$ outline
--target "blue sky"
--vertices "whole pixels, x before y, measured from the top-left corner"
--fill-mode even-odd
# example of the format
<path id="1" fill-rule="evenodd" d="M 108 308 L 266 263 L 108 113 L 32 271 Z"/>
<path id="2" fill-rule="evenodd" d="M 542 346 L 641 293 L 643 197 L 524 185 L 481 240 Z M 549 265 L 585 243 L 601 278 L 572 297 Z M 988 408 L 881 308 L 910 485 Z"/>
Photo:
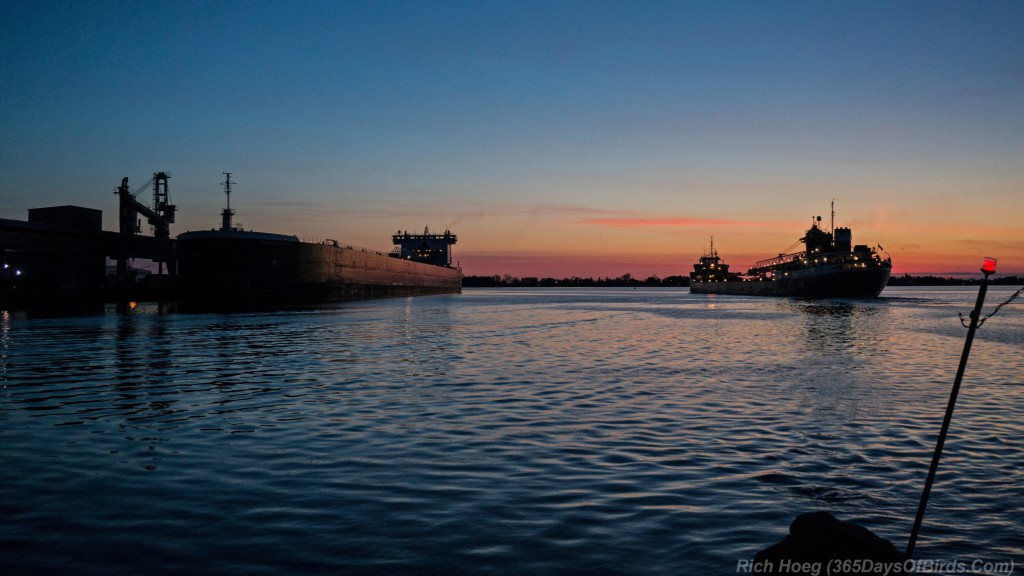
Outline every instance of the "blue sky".
<path id="1" fill-rule="evenodd" d="M 217 226 L 223 170 L 234 172 L 237 219 L 249 227 L 384 248 L 395 228 L 450 227 L 461 237 L 455 253 L 468 274 L 604 275 L 684 273 L 713 233 L 720 252 L 738 268 L 783 249 L 836 198 L 838 224 L 854 226 L 855 241 L 887 246 L 899 271 L 953 272 L 973 268 L 974 256 L 991 255 L 1024 272 L 1024 2 L 219 2 L 8 2 L 0 23 L 0 115 L 0 217 L 23 219 L 29 207 L 69 203 L 101 208 L 111 229 L 117 209 L 112 191 L 123 175 L 139 186 L 155 171 L 171 171 L 171 198 L 181 207 L 175 232 Z"/>

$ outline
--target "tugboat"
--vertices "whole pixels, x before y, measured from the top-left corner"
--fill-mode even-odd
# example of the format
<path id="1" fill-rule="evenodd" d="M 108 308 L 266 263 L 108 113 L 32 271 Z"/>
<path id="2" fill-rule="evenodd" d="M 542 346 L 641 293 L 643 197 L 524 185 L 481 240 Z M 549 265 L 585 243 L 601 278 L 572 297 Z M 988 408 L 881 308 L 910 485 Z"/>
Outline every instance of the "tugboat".
<path id="1" fill-rule="evenodd" d="M 699 259 L 690 275 L 690 293 L 709 294 L 810 297 L 815 298 L 844 297 L 877 297 L 887 284 L 892 266 L 890 256 L 882 258 L 873 247 L 852 244 L 852 230 L 841 226 L 828 233 L 821 229 L 821 216 L 817 217 L 800 241 L 805 244 L 805 250 L 759 261 L 749 268 L 745 275 L 731 272 L 715 250 L 712 239 L 712 248 Z"/>

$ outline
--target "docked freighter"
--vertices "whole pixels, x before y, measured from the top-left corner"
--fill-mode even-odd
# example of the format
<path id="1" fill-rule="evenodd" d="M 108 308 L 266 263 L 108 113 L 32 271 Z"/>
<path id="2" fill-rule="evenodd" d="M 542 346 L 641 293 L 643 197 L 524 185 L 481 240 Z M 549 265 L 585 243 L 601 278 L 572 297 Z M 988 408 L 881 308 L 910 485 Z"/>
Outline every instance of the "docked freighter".
<path id="1" fill-rule="evenodd" d="M 833 233 L 821 230 L 821 219 L 819 215 L 801 240 L 805 245 L 805 251 L 786 254 L 757 262 L 743 275 L 729 271 L 729 265 L 724 263 L 715 250 L 712 241 L 711 250 L 702 256 L 690 276 L 690 293 L 708 294 L 788 296 L 819 298 L 836 297 L 877 297 L 887 284 L 891 271 L 891 257 L 882 258 L 873 247 L 852 244 L 852 232 L 850 228 L 833 228 Z"/>
<path id="2" fill-rule="evenodd" d="M 258 309 L 353 299 L 461 293 L 462 271 L 451 263 L 450 246 L 456 243 L 456 236 L 447 230 L 441 234 L 399 232 L 393 235 L 394 251 L 387 253 L 344 245 L 334 240 L 315 242 L 302 241 L 295 236 L 245 230 L 232 224 L 233 210 L 230 206 L 231 181 L 229 173 L 224 185 L 228 201 L 223 211 L 221 228 L 205 231 L 191 231 L 178 235 L 176 245 L 178 268 L 178 303 L 182 310 Z"/>

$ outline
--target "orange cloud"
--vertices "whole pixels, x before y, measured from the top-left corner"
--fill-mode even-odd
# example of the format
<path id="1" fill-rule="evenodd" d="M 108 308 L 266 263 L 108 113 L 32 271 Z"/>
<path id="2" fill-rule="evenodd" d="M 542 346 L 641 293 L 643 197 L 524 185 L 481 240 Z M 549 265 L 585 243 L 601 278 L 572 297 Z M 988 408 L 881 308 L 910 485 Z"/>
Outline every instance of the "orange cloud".
<path id="1" fill-rule="evenodd" d="M 584 224 L 622 228 L 674 227 L 676 228 L 685 227 L 689 228 L 698 227 L 729 228 L 748 228 L 752 227 L 767 228 L 782 228 L 789 229 L 795 227 L 792 222 L 769 221 L 759 222 L 680 217 L 668 218 L 630 218 L 617 217 L 613 218 L 592 218 L 584 220 L 580 223 Z"/>

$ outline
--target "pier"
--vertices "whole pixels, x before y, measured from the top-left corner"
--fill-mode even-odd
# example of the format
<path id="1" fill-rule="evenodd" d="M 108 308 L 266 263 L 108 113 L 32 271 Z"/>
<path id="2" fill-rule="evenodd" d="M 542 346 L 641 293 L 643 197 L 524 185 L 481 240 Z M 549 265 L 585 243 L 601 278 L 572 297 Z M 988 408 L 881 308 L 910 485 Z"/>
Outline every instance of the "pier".
<path id="1" fill-rule="evenodd" d="M 168 173 L 158 171 L 149 182 L 134 193 L 129 190 L 127 177 L 115 191 L 119 198 L 119 231 L 102 230 L 102 210 L 70 205 L 28 209 L 28 220 L 0 219 L 0 303 L 38 304 L 43 303 L 79 304 L 138 299 L 140 295 L 158 295 L 160 285 L 169 292 L 176 274 L 175 246 L 169 232 L 176 208 L 169 201 L 167 186 Z M 157 264 L 156 282 L 140 285 L 129 268 L 129 262 L 137 258 L 151 260 Z M 153 208 L 138 200 L 137 195 L 150 186 L 154 191 Z M 140 216 L 144 216 L 154 229 L 154 236 L 142 236 Z M 109 278 L 107 273 L 107 259 L 117 262 L 116 274 Z"/>

